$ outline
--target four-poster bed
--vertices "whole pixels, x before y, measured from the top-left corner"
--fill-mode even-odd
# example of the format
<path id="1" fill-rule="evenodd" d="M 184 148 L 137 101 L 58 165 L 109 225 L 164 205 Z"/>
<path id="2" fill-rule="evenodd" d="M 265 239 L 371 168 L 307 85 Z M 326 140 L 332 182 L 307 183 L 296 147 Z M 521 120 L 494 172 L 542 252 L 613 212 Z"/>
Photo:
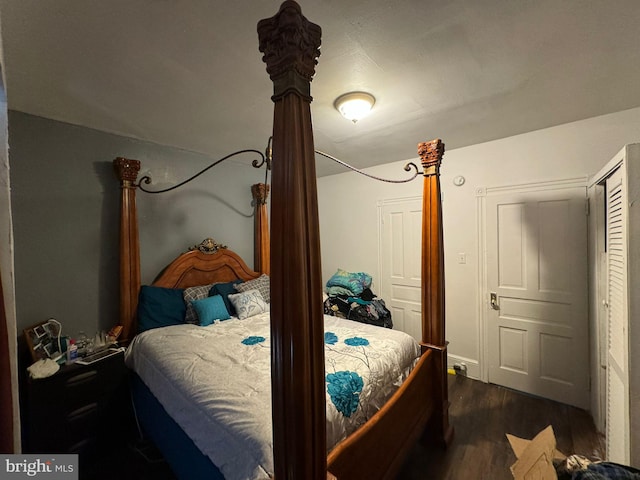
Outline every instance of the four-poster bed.
<path id="1" fill-rule="evenodd" d="M 255 271 L 249 269 L 243 260 L 231 251 L 223 249 L 211 254 L 196 250 L 181 255 L 162 272 L 152 285 L 175 289 L 230 281 L 236 278 L 253 280 L 270 271 L 271 402 L 273 429 L 273 475 L 278 479 L 317 480 L 326 478 L 353 479 L 393 478 L 408 451 L 421 436 L 445 444 L 451 439 L 452 430 L 448 422 L 448 399 L 446 377 L 446 342 L 444 336 L 444 295 L 442 225 L 439 172 L 444 146 L 439 140 L 418 144 L 424 175 L 422 278 L 422 326 L 421 355 L 409 376 L 386 404 L 360 428 L 327 453 L 325 354 L 325 329 L 320 293 L 322 289 L 314 150 L 310 108 L 310 87 L 320 46 L 320 28 L 306 20 L 295 1 L 284 1 L 277 15 L 258 24 L 260 47 L 274 86 L 274 106 L 271 223 L 271 243 L 263 223 L 256 222 Z M 121 183 L 120 278 L 120 317 L 125 341 L 135 335 L 135 316 L 140 285 L 139 247 L 135 194 L 139 162 L 118 157 L 113 163 Z M 256 208 L 266 216 L 266 185 L 252 187 Z"/>

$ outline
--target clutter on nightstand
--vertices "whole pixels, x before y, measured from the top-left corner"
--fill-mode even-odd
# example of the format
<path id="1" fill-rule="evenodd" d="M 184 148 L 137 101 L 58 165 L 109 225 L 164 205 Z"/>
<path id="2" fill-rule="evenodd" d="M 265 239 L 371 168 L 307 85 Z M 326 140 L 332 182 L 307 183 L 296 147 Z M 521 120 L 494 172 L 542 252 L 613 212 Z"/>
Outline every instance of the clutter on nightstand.
<path id="1" fill-rule="evenodd" d="M 78 332 L 76 339 L 68 336 L 62 336 L 63 325 L 54 318 L 47 319 L 23 330 L 25 340 L 33 361 L 32 365 L 27 368 L 30 378 L 35 379 L 46 378 L 55 374 L 60 370 L 60 365 L 76 363 L 78 361 L 86 365 L 90 364 L 121 352 L 122 349 L 117 348 L 117 340 L 122 330 L 122 326 L 115 326 L 107 332 L 99 331 L 93 337 L 89 337 L 83 332 Z"/>
<path id="2" fill-rule="evenodd" d="M 55 361 L 63 357 L 65 344 L 63 342 L 61 322 L 51 318 L 24 329 L 23 334 L 33 362 L 43 359 L 52 359 Z"/>
<path id="3" fill-rule="evenodd" d="M 59 364 L 51 359 L 47 358 L 48 359 L 42 359 L 37 361 L 27 368 L 31 378 L 34 379 L 46 378 L 56 373 L 60 368 Z"/>

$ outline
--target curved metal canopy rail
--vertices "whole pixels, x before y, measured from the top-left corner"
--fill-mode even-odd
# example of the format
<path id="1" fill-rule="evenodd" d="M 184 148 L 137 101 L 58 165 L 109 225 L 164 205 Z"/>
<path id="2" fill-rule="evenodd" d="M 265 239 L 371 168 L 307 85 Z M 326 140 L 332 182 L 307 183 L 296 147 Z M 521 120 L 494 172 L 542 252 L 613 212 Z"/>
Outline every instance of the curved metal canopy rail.
<path id="1" fill-rule="evenodd" d="M 272 160 L 271 147 L 272 137 L 270 137 L 268 143 L 265 153 L 255 149 L 244 149 L 229 154 L 213 162 L 209 165 L 185 180 L 175 185 L 159 190 L 151 190 L 144 186 L 152 184 L 152 177 L 148 174 L 141 177 L 135 186 L 145 193 L 154 194 L 164 193 L 175 190 L 189 183 L 224 161 L 240 155 L 250 153 L 258 155 L 259 158 L 253 160 L 251 164 L 254 168 L 261 168 L 266 165 L 265 178 L 265 184 L 267 184 L 268 174 L 272 167 Z M 354 172 L 369 178 L 379 181 L 398 184 L 411 182 L 421 174 L 419 167 L 413 162 L 407 162 L 403 168 L 407 172 L 413 171 L 413 175 L 405 179 L 389 179 L 374 175 L 357 168 L 342 160 L 325 152 L 318 150 L 314 150 L 315 154 L 322 156 L 335 162 Z"/>

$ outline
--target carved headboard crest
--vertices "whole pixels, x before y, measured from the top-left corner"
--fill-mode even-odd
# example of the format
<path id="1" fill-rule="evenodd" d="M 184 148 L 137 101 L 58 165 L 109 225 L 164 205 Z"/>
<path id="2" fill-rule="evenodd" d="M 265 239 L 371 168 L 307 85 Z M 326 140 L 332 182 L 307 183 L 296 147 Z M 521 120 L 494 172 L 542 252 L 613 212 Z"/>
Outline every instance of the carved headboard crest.
<path id="1" fill-rule="evenodd" d="M 206 238 L 199 244 L 189 247 L 189 251 L 199 250 L 201 252 L 207 254 L 213 254 L 217 253 L 220 249 L 227 249 L 227 246 L 222 244 L 218 244 L 214 239 L 210 238 Z"/>

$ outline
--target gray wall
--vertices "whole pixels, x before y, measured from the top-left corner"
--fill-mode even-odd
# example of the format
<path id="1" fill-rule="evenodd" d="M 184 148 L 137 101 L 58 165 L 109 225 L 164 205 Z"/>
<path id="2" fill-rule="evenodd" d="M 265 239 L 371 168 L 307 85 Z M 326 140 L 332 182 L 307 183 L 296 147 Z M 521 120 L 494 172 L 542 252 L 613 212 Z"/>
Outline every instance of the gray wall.
<path id="1" fill-rule="evenodd" d="M 119 186 L 113 172 L 112 161 L 117 155 L 142 161 L 141 173 L 150 173 L 158 187 L 174 184 L 209 164 L 212 160 L 202 155 L 11 111 L 9 115 L 9 153 L 15 244 L 16 307 L 18 330 L 51 317 L 61 320 L 65 332 L 72 335 L 81 330 L 92 336 L 98 329 L 107 329 L 116 324 L 118 317 L 118 238 Z M 264 171 L 248 167 L 248 161 L 229 160 L 211 170 L 187 186 L 167 194 L 153 195 L 138 192 L 142 283 L 150 283 L 158 272 L 179 253 L 208 236 L 226 244 L 253 265 L 253 223 L 250 185 L 264 180 Z M 262 140 L 237 148 L 260 148 Z"/>

